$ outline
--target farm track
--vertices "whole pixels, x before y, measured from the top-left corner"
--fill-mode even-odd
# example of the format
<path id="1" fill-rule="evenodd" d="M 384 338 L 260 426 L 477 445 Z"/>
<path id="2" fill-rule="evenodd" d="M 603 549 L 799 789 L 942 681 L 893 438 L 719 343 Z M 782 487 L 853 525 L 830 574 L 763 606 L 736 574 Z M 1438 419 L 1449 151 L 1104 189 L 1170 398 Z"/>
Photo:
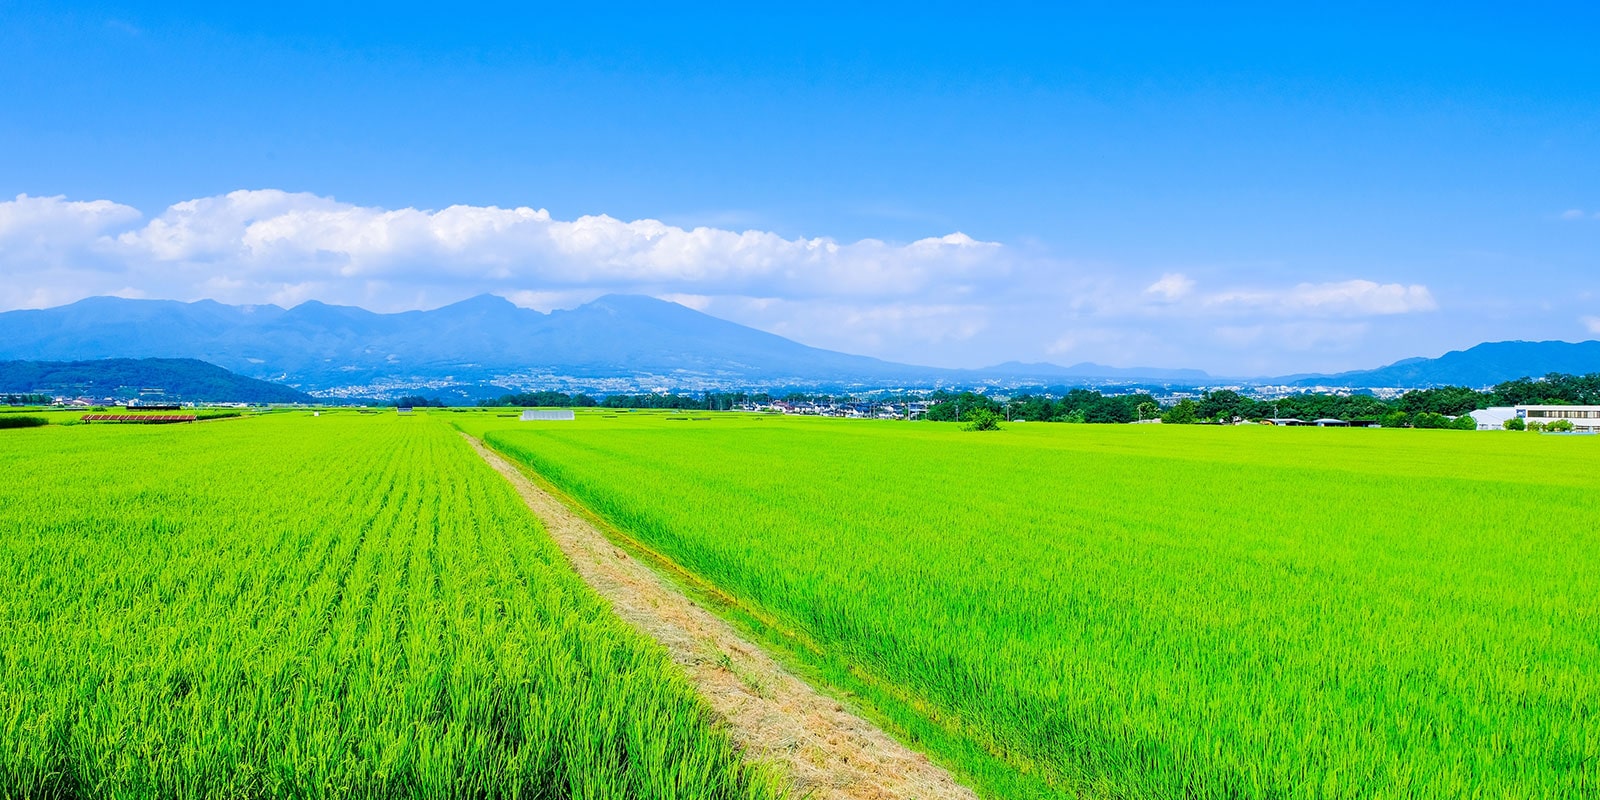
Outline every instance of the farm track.
<path id="1" fill-rule="evenodd" d="M 975 794 L 922 754 L 911 750 L 786 670 L 759 647 L 742 637 L 730 624 L 702 608 L 644 564 L 622 551 L 586 520 L 530 480 L 520 469 L 470 436 L 463 434 L 482 458 L 505 477 L 534 512 L 581 577 L 612 605 L 618 616 L 663 645 L 674 662 L 681 666 L 718 715 L 727 722 L 732 739 L 754 761 L 774 762 L 785 768 L 800 795 L 848 800 L 976 798 Z"/>

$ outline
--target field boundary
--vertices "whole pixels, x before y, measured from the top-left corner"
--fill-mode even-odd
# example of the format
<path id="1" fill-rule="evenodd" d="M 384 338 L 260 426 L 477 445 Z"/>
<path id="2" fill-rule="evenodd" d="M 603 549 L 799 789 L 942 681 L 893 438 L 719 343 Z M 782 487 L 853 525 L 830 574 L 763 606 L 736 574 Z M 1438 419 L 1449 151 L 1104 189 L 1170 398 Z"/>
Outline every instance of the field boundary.
<path id="1" fill-rule="evenodd" d="M 617 615 L 662 645 L 727 725 L 733 739 L 752 761 L 781 764 L 800 795 L 845 800 L 899 798 L 973 798 L 977 796 L 924 754 L 907 748 L 874 724 L 806 682 L 721 617 L 691 600 L 679 583 L 697 580 L 657 554 L 633 558 L 596 525 L 580 504 L 572 504 L 524 465 L 505 457 L 477 439 L 461 433 L 479 455 L 505 477 L 538 518 L 579 575 L 612 606 Z M 676 580 L 658 574 L 645 560 L 658 561 L 677 573 Z M 738 605 L 733 597 L 716 597 L 717 604 Z"/>

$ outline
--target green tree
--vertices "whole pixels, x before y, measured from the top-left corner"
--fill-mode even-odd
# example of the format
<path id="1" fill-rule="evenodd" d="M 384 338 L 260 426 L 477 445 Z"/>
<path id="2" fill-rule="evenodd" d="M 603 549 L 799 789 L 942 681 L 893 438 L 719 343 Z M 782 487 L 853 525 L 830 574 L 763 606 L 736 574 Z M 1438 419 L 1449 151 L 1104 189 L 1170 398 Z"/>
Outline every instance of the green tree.
<path id="1" fill-rule="evenodd" d="M 1523 418 L 1517 417 L 1513 417 L 1504 421 L 1502 425 L 1505 430 L 1516 431 L 1524 431 L 1526 428 L 1526 424 Z"/>
<path id="2" fill-rule="evenodd" d="M 1137 412 L 1140 420 L 1157 418 L 1160 413 L 1160 408 L 1156 403 L 1147 401 L 1140 403 L 1137 407 Z"/>
<path id="3" fill-rule="evenodd" d="M 1219 420 L 1225 422 L 1231 421 L 1235 417 L 1249 417 L 1254 410 L 1255 403 L 1237 392 L 1230 390 L 1214 390 L 1205 393 L 1198 403 L 1197 413 L 1201 418 Z"/>
<path id="4" fill-rule="evenodd" d="M 1427 411 L 1414 414 L 1412 418 L 1412 427 L 1426 429 L 1442 429 L 1451 427 L 1451 420 L 1442 414 Z"/>
<path id="5" fill-rule="evenodd" d="M 1194 424 L 1199 421 L 1198 410 L 1198 405 L 1194 400 L 1185 398 L 1176 404 L 1161 417 L 1163 424 Z"/>
<path id="6" fill-rule="evenodd" d="M 974 431 L 993 431 L 1001 429 L 1001 416 L 985 407 L 975 410 L 966 416 L 967 422 L 963 430 Z"/>

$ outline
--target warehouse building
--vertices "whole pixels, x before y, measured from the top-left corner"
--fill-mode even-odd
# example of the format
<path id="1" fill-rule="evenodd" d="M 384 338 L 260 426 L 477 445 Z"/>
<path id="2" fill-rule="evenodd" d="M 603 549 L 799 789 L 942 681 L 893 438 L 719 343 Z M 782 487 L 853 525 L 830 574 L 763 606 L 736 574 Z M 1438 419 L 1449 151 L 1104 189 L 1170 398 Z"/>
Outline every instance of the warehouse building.
<path id="1" fill-rule="evenodd" d="M 575 419 L 574 411 L 567 409 L 559 409 L 555 410 L 524 410 L 520 417 L 520 421 L 562 421 Z"/>
<path id="2" fill-rule="evenodd" d="M 1493 407 L 1491 408 L 1471 411 L 1469 414 L 1477 424 L 1477 430 L 1503 430 L 1505 421 L 1519 416 L 1515 407 Z"/>
<path id="3" fill-rule="evenodd" d="M 1600 405 L 1519 405 L 1514 408 L 1515 415 L 1529 423 L 1536 422 L 1549 423 L 1562 418 L 1571 422 L 1575 431 L 1600 432 Z"/>

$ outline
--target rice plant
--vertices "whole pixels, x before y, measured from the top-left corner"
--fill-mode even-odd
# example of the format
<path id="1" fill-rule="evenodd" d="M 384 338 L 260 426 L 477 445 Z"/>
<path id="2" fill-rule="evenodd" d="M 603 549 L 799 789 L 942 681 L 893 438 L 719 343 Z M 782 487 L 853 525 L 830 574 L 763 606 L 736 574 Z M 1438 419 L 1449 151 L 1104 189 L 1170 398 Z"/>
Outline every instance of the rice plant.
<path id="1" fill-rule="evenodd" d="M 0 436 L 0 440 L 0 671 L 0 798 L 636 798 L 763 798 L 781 793 L 770 774 L 744 764 L 701 700 L 660 649 L 624 625 L 579 581 L 514 493 L 448 426 L 422 418 L 288 412 L 223 423 L 180 426 L 52 426 Z"/>
<path id="2" fill-rule="evenodd" d="M 1588 439 L 1419 431 L 1013 424 L 979 437 L 945 424 L 722 416 L 706 423 L 581 415 L 576 422 L 541 426 L 485 420 L 457 421 L 524 462 L 648 549 L 661 553 L 740 604 L 749 628 L 889 716 L 903 735 L 921 739 L 992 794 L 1015 796 L 1166 798 L 1575 798 L 1600 796 L 1600 473 L 1598 442 Z"/>

